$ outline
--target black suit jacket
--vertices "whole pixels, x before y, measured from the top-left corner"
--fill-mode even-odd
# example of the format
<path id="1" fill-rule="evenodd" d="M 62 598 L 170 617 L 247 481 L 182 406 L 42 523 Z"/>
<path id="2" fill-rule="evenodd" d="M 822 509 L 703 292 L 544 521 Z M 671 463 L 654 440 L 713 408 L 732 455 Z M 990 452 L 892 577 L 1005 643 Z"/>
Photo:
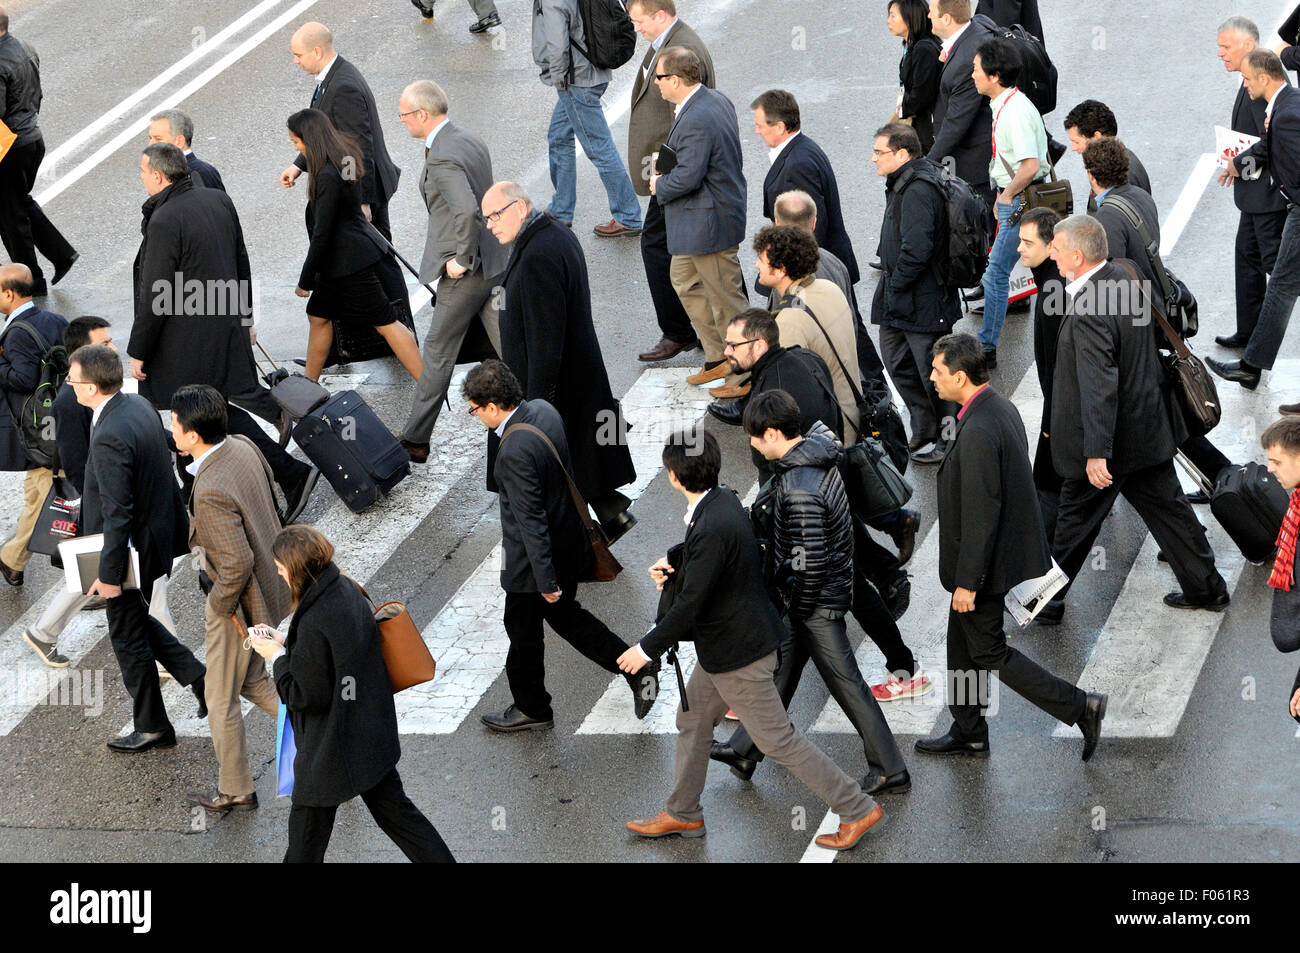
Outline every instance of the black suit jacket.
<path id="1" fill-rule="evenodd" d="M 760 552 L 747 514 L 732 489 L 722 485 L 708 491 L 698 503 L 686 532 L 682 558 L 680 587 L 672 606 L 640 644 L 645 653 L 656 658 L 676 642 L 694 641 L 699 665 L 707 672 L 714 674 L 737 670 L 775 651 L 785 630 L 764 586 Z"/>
<path id="2" fill-rule="evenodd" d="M 532 432 L 517 432 L 500 441 L 491 470 L 498 493 L 504 556 L 500 581 L 505 592 L 548 593 L 574 586 L 593 558 L 590 543 L 568 487 L 564 471 L 573 472 L 564 426 L 556 409 L 544 400 L 527 400 L 521 403 L 506 424 L 506 432 L 514 424 L 527 423 L 542 429 L 561 456 L 564 468 L 543 441 Z"/>
<path id="3" fill-rule="evenodd" d="M 1294 203 L 1300 202 L 1300 90 L 1288 84 L 1280 90 L 1269 123 L 1269 127 L 1261 141 L 1238 155 L 1234 161 L 1239 172 L 1266 162 L 1272 187 L 1281 191 L 1285 200 Z"/>
<path id="4" fill-rule="evenodd" d="M 999 26 L 1008 27 L 1018 24 L 1022 26 L 1031 34 L 1045 44 L 1040 13 L 1037 0 L 979 0 L 974 15 L 986 15 Z"/>
<path id="5" fill-rule="evenodd" d="M 981 43 L 993 34 L 983 23 L 973 20 L 953 46 L 940 76 L 939 91 L 934 110 L 934 144 L 926 155 L 941 166 L 945 157 L 951 157 L 955 163 L 955 174 L 976 188 L 985 189 L 989 184 L 989 166 L 992 156 L 992 117 L 989 107 L 989 100 L 976 90 L 972 76 L 974 56 Z"/>
<path id="6" fill-rule="evenodd" d="M 763 215 L 770 220 L 774 220 L 774 204 L 779 194 L 796 189 L 807 192 L 815 201 L 817 212 L 814 234 L 819 247 L 828 249 L 848 267 L 852 284 L 860 280 L 858 265 L 844 224 L 836 178 L 828 157 L 816 142 L 802 132 L 791 139 L 768 170 L 763 187 Z"/>
<path id="7" fill-rule="evenodd" d="M 372 91 L 356 67 L 338 55 L 330 67 L 318 96 L 314 93 L 310 106 L 325 113 L 339 130 L 353 139 L 363 149 L 364 173 L 360 180 L 363 204 L 385 206 L 397 188 L 400 170 L 391 160 L 385 143 L 378 108 Z M 294 160 L 294 165 L 305 171 L 307 162 L 301 154 Z"/>
<path id="8" fill-rule="evenodd" d="M 1267 158 L 1256 151 L 1256 167 L 1260 173 L 1257 178 L 1247 180 L 1239 176 L 1233 179 L 1234 200 L 1239 210 L 1249 213 L 1257 213 L 1285 211 L 1286 201 L 1273 185 L 1266 170 Z M 1262 141 L 1268 135 L 1264 127 L 1267 104 L 1264 100 L 1252 100 L 1243 83 L 1239 88 L 1232 109 L 1231 130 L 1259 137 Z"/>
<path id="9" fill-rule="evenodd" d="M 186 156 L 188 165 L 192 174 L 198 175 L 204 187 L 216 189 L 222 192 L 226 191 L 223 181 L 218 170 L 212 164 L 200 159 L 192 152 Z"/>
<path id="10" fill-rule="evenodd" d="M 352 274 L 379 260 L 381 252 L 361 209 L 362 201 L 359 183 L 345 180 L 333 163 L 327 161 L 321 168 L 314 183 L 314 195 L 305 208 L 306 227 L 310 240 L 308 253 L 301 269 L 298 286 L 305 290 L 312 290 L 322 281 Z"/>
<path id="11" fill-rule="evenodd" d="M 79 494 L 84 492 L 86 466 L 89 450 L 89 441 L 92 412 L 77 401 L 73 387 L 65 383 L 61 388 L 55 400 L 53 409 L 56 423 L 56 434 L 59 462 L 66 476 L 72 483 Z"/>
<path id="12" fill-rule="evenodd" d="M 145 398 L 120 392 L 105 402 L 91 436 L 82 501 L 82 515 L 86 534 L 103 533 L 105 537 L 98 578 L 107 584 L 120 585 L 126 574 L 129 542 L 138 551 L 141 571 L 140 587 L 147 600 L 152 581 L 170 573 L 174 557 L 187 553 L 188 515 L 176 481 L 172 455 L 158 413 Z"/>
<path id="13" fill-rule="evenodd" d="M 940 536 L 939 575 L 942 586 L 950 593 L 959 587 L 979 593 L 1002 594 L 1024 580 L 1044 575 L 1051 567 L 1051 558 L 1034 484 L 1024 425 L 1017 408 L 1007 399 L 987 386 L 973 398 L 958 422 L 953 443 L 937 473 L 937 495 Z"/>
<path id="14" fill-rule="evenodd" d="M 1112 196 L 1125 199 L 1134 206 L 1149 235 L 1158 247 L 1160 242 L 1160 233 L 1158 209 L 1150 193 L 1131 183 L 1110 189 L 1093 214 L 1104 227 L 1108 240 L 1108 260 L 1127 259 L 1136 263 L 1145 278 L 1153 283 L 1157 281 L 1157 274 L 1142 237 L 1125 214 L 1106 202 Z"/>
<path id="15" fill-rule="evenodd" d="M 1060 328 L 1065 308 L 1064 281 L 1055 262 L 1050 257 L 1032 271 L 1036 288 L 1034 300 L 1034 347 L 1035 365 L 1044 399 L 1042 418 L 1043 428 L 1050 433 L 1051 401 Z"/>
<path id="16" fill-rule="evenodd" d="M 1052 461 L 1057 472 L 1064 478 L 1085 479 L 1088 458 L 1106 458 L 1111 475 L 1117 476 L 1169 461 L 1187 435 L 1181 414 L 1173 415 L 1168 379 L 1157 355 L 1157 332 L 1152 319 L 1142 317 L 1135 294 L 1112 294 L 1108 282 L 1132 281 L 1113 261 L 1102 266 L 1068 304 L 1060 328 L 1053 382 L 1051 427 Z"/>

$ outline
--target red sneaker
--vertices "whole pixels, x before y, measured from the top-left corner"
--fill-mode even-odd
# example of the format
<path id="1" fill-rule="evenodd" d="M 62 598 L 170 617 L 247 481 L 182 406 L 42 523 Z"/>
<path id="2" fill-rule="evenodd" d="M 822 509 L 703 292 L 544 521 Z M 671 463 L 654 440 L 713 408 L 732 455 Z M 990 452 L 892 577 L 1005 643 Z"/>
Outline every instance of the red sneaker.
<path id="1" fill-rule="evenodd" d="M 929 677 L 918 668 L 911 679 L 903 680 L 891 675 L 885 683 L 870 686 L 874 700 L 881 703 L 896 701 L 902 699 L 921 696 L 931 691 L 933 686 Z"/>

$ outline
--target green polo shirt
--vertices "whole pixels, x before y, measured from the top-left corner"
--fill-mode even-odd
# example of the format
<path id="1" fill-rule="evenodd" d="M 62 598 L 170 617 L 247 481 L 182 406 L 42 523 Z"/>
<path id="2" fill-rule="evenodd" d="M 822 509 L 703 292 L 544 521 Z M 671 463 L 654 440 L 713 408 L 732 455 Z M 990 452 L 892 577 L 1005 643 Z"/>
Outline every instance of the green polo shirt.
<path id="1" fill-rule="evenodd" d="M 1000 191 L 1009 185 L 1020 163 L 1029 158 L 1038 158 L 1039 170 L 1034 179 L 1046 178 L 1049 167 L 1047 148 L 1047 133 L 1042 119 L 1036 107 L 1024 93 L 1013 87 L 989 102 L 994 121 L 993 132 L 994 155 L 990 163 L 990 178 Z M 1011 173 L 1004 164 L 1003 158 L 1011 165 Z"/>

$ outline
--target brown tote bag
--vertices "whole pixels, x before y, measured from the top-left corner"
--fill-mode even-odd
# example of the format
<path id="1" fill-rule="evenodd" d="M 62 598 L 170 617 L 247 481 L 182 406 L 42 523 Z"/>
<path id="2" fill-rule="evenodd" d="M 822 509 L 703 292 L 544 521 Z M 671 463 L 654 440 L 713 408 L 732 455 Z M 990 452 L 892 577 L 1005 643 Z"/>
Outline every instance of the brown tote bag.
<path id="1" fill-rule="evenodd" d="M 581 581 L 608 582 L 614 580 L 623 568 L 610 551 L 607 538 L 603 530 L 591 517 L 588 507 L 564 465 L 563 461 L 553 443 L 542 430 L 531 424 L 521 422 L 508 426 L 502 437 L 502 443 L 515 431 L 524 430 L 540 437 L 555 457 L 565 475 L 573 501 L 584 524 L 593 550 L 594 558 L 590 571 Z"/>
<path id="2" fill-rule="evenodd" d="M 436 663 L 403 602 L 391 601 L 377 606 L 363 587 L 357 584 L 360 590 L 374 608 L 374 615 L 380 635 L 381 649 L 395 694 L 407 688 L 430 681 L 435 677 Z"/>

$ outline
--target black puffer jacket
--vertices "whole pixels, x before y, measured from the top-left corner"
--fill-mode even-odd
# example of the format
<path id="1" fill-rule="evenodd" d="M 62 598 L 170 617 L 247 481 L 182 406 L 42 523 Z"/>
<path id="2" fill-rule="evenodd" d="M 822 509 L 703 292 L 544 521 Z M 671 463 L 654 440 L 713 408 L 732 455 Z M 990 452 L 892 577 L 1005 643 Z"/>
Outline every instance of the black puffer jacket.
<path id="1" fill-rule="evenodd" d="M 801 442 L 773 464 L 778 485 L 775 530 L 777 577 L 788 579 L 789 613 L 792 619 L 806 619 L 817 608 L 843 612 L 850 607 L 853 587 L 853 531 L 848 500 L 836 465 L 841 448 L 831 431 L 820 422 L 814 424 Z"/>

